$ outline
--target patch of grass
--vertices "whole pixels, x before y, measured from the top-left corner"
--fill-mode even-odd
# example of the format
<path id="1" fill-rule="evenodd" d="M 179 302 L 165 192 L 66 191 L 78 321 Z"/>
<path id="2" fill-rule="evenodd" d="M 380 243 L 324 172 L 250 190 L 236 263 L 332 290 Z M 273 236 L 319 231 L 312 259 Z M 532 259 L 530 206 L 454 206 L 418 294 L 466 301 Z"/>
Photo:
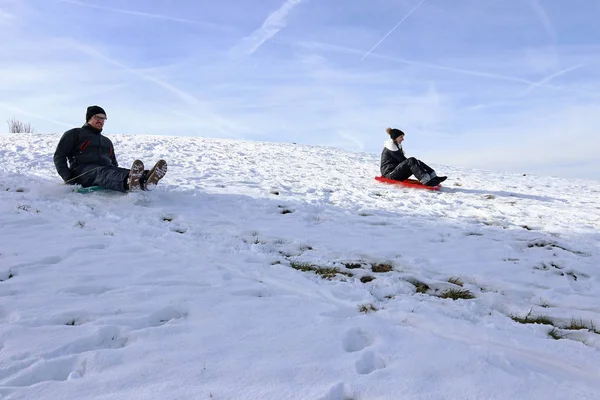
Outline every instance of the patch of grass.
<path id="1" fill-rule="evenodd" d="M 293 213 L 293 211 L 288 209 L 282 209 L 280 213 L 282 214 L 286 214 Z"/>
<path id="2" fill-rule="evenodd" d="M 461 187 L 463 185 L 459 182 L 455 182 L 454 185 L 455 186 Z"/>
<path id="3" fill-rule="evenodd" d="M 79 228 L 84 228 L 86 223 L 83 221 L 76 221 L 78 222 L 74 225 Z"/>
<path id="4" fill-rule="evenodd" d="M 22 211 L 26 211 L 26 212 L 30 210 L 31 206 L 23 204 L 24 205 L 19 205 L 18 204 L 17 209 Z"/>
<path id="5" fill-rule="evenodd" d="M 525 317 L 521 317 L 516 315 L 511 315 L 509 316 L 513 321 L 524 324 L 535 324 L 554 325 L 554 324 L 550 317 L 544 315 L 532 316 L 532 311 L 531 309 Z"/>
<path id="6" fill-rule="evenodd" d="M 526 225 L 522 225 L 519 227 L 523 227 L 522 228 L 527 230 L 530 231 L 533 229 L 531 228 Z"/>
<path id="7" fill-rule="evenodd" d="M 163 216 L 162 219 L 164 221 L 169 222 L 173 221 L 173 217 L 167 216 Z"/>
<path id="8" fill-rule="evenodd" d="M 554 327 L 549 331 L 547 332 L 548 336 L 556 340 L 558 340 L 563 339 L 566 335 L 559 332 L 561 331 L 555 327 Z"/>
<path id="9" fill-rule="evenodd" d="M 362 212 L 357 215 L 364 217 L 373 216 L 374 214 L 363 212 Z"/>
<path id="10" fill-rule="evenodd" d="M 377 273 L 383 273 L 392 271 L 393 269 L 391 265 L 382 263 L 378 263 L 376 264 L 372 264 L 372 272 Z"/>
<path id="11" fill-rule="evenodd" d="M 73 319 L 65 323 L 65 325 L 70 326 L 74 326 L 76 325 L 76 321 L 77 320 Z"/>
<path id="12" fill-rule="evenodd" d="M 269 192 L 272 194 L 275 195 L 280 195 L 280 192 L 275 190 L 273 190 Z"/>
<path id="13" fill-rule="evenodd" d="M 543 308 L 549 308 L 551 307 L 550 303 L 549 303 L 546 301 L 542 301 L 540 305 L 539 306 Z"/>
<path id="14" fill-rule="evenodd" d="M 377 309 L 373 304 L 369 303 L 370 304 L 363 304 L 359 306 L 359 311 L 366 314 L 368 313 L 377 311 Z"/>
<path id="15" fill-rule="evenodd" d="M 448 279 L 449 284 L 450 283 L 458 286 L 463 287 L 464 283 L 459 279 L 461 278 L 456 277 L 452 277 Z"/>
<path id="16" fill-rule="evenodd" d="M 564 274 L 570 277 L 574 280 L 577 281 L 578 279 L 577 275 L 574 272 L 570 271 L 571 272 L 567 272 Z"/>
<path id="17" fill-rule="evenodd" d="M 487 195 L 483 197 L 486 199 L 494 199 L 497 197 L 493 195 Z"/>
<path id="18" fill-rule="evenodd" d="M 474 299 L 475 297 L 472 292 L 466 289 L 458 289 L 451 288 L 444 290 L 438 297 L 445 299 L 450 299 L 454 300 L 463 299 L 467 300 L 470 299 Z"/>
<path id="19" fill-rule="evenodd" d="M 583 256 L 589 256 L 589 254 L 579 251 L 569 249 L 554 242 L 542 240 L 537 240 L 528 244 L 528 248 L 537 248 L 535 247 L 542 248 L 550 249 L 557 248 L 566 251 L 571 252 L 571 253 Z"/>
<path id="20" fill-rule="evenodd" d="M 426 284 L 425 283 L 415 279 L 410 279 L 406 281 L 408 282 L 415 286 L 417 294 L 418 293 L 426 293 L 429 289 L 430 291 L 430 287 Z"/>
<path id="21" fill-rule="evenodd" d="M 271 261 L 271 265 L 276 265 L 281 264 L 281 261 L 277 260 L 276 260 L 272 262 Z"/>
<path id="22" fill-rule="evenodd" d="M 467 235 L 465 236 L 483 236 L 483 234 L 481 233 L 473 232 L 469 232 L 465 234 Z"/>
<path id="23" fill-rule="evenodd" d="M 258 235 L 253 235 L 253 239 L 252 240 L 248 240 L 244 239 L 244 242 L 254 244 L 266 244 L 266 241 L 263 241 L 259 239 Z"/>
<path id="24" fill-rule="evenodd" d="M 173 230 L 175 232 L 181 234 L 185 234 L 187 231 L 187 229 L 185 228 L 177 228 Z"/>
<path id="25" fill-rule="evenodd" d="M 347 272 L 341 271 L 337 268 L 333 267 L 316 267 L 315 272 L 325 279 L 330 279 L 334 277 L 338 274 L 344 275 L 350 277 L 354 276 L 353 275 L 353 274 Z"/>
<path id="26" fill-rule="evenodd" d="M 274 244 L 276 244 L 280 245 L 285 243 L 285 240 L 281 239 L 276 239 L 275 241 L 274 239 Z"/>
<path id="27" fill-rule="evenodd" d="M 358 263 L 342 263 L 346 268 L 351 269 L 357 269 L 362 267 L 362 264 Z"/>
<path id="28" fill-rule="evenodd" d="M 21 193 L 25 191 L 24 188 L 20 188 L 20 187 L 15 190 L 15 191 L 19 193 Z"/>
<path id="29" fill-rule="evenodd" d="M 367 283 L 372 281 L 376 278 L 375 277 L 369 276 L 364 276 L 360 278 L 360 281 L 363 283 Z"/>
<path id="30" fill-rule="evenodd" d="M 301 245 L 300 247 L 300 251 L 304 251 L 315 250 L 309 245 Z"/>
<path id="31" fill-rule="evenodd" d="M 316 270 L 312 263 L 303 262 L 291 261 L 290 262 L 290 267 L 297 270 L 305 272 L 312 271 Z"/>
<path id="32" fill-rule="evenodd" d="M 303 262 L 290 261 L 290 267 L 297 270 L 304 272 L 313 272 L 319 275 L 324 279 L 330 279 L 334 277 L 339 274 L 350 277 L 354 276 L 350 272 L 341 271 L 337 268 L 331 267 L 323 267 L 317 266 L 311 263 Z"/>
<path id="33" fill-rule="evenodd" d="M 572 319 L 569 325 L 565 326 L 564 329 L 573 330 L 575 330 L 588 329 L 587 325 L 584 323 L 582 319 L 581 318 L 578 322 L 576 319 Z"/>
<path id="34" fill-rule="evenodd" d="M 570 330 L 588 330 L 588 331 L 593 333 L 600 334 L 600 331 L 596 329 L 595 325 L 594 324 L 590 319 L 589 323 L 584 322 L 581 318 L 577 320 L 573 318 L 569 324 L 569 325 L 561 327 L 563 328 L 561 329 Z"/>

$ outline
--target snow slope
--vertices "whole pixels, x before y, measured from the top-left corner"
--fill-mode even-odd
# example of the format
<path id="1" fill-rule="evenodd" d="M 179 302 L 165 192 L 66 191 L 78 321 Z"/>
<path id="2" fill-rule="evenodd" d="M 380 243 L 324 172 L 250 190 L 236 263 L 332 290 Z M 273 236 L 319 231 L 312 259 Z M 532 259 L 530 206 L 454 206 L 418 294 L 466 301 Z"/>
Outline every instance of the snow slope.
<path id="1" fill-rule="evenodd" d="M 505 174 L 437 165 L 424 154 L 415 154 L 449 177 L 441 192 L 408 189 L 377 183 L 379 154 L 355 154 L 329 148 L 201 138 L 111 135 L 123 167 L 139 156 L 148 167 L 161 157 L 169 160 L 169 172 L 153 193 L 72 193 L 55 172 L 51 157 L 60 135 L 20 134 L 0 137 L 0 399 L 320 399 L 597 399 L 600 392 L 600 182 Z M 472 293 L 473 299 L 441 298 L 448 293 Z"/>

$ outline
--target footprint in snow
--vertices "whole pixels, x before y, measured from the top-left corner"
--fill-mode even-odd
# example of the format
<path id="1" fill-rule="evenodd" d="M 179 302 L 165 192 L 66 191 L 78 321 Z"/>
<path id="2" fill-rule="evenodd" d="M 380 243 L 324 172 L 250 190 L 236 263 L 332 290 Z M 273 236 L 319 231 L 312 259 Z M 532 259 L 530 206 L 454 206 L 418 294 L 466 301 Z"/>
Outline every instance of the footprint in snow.
<path id="1" fill-rule="evenodd" d="M 66 356 L 51 360 L 47 360 L 43 359 L 38 361 L 31 366 L 19 372 L 12 378 L 6 381 L 3 385 L 17 387 L 28 387 L 42 382 L 55 381 L 66 381 L 77 377 L 81 377 L 85 374 L 86 364 L 85 359 L 81 360 L 82 357 L 78 355 Z"/>
<path id="2" fill-rule="evenodd" d="M 385 368 L 385 364 L 382 358 L 377 355 L 371 351 L 366 351 L 361 357 L 355 364 L 356 370 L 358 374 L 365 375 L 372 373 L 376 370 Z"/>
<path id="3" fill-rule="evenodd" d="M 14 271 L 21 268 L 38 267 L 49 266 L 57 264 L 61 262 L 63 258 L 60 256 L 48 256 L 50 257 L 45 257 L 37 261 L 22 263 L 11 266 L 8 270 L 10 271 Z"/>
<path id="4" fill-rule="evenodd" d="M 39 354 L 32 358 L 24 359 L 12 364 L 10 368 L 0 370 L 0 379 L 4 379 L 3 386 L 23 387 L 31 386 L 38 383 L 50 381 L 64 381 L 84 377 L 86 370 L 86 353 L 92 351 L 124 348 L 128 339 L 122 336 L 116 327 L 104 327 L 89 336 L 80 338 L 43 354 Z"/>
<path id="5" fill-rule="evenodd" d="M 171 307 L 167 307 L 155 312 L 149 316 L 148 321 L 149 324 L 148 327 L 156 327 L 161 326 L 173 320 L 180 319 L 186 317 L 187 313 L 183 312 Z"/>
<path id="6" fill-rule="evenodd" d="M 332 387 L 325 396 L 319 398 L 318 400 L 347 400 L 355 398 L 354 394 L 348 386 L 348 385 L 341 382 Z"/>
<path id="7" fill-rule="evenodd" d="M 106 245 L 102 243 L 94 243 L 85 246 L 75 247 L 70 250 L 69 253 L 70 254 L 74 252 L 84 251 L 93 250 L 102 250 L 107 248 L 107 245 Z"/>
<path id="8" fill-rule="evenodd" d="M 117 317 L 103 322 L 127 327 L 134 331 L 143 330 L 149 328 L 156 328 L 164 325 L 172 321 L 182 319 L 186 317 L 187 313 L 172 307 L 166 307 L 144 317 L 132 318 L 125 318 Z"/>
<path id="9" fill-rule="evenodd" d="M 83 295 L 98 295 L 103 294 L 114 289 L 109 287 L 104 286 L 84 285 L 79 286 L 75 286 L 65 289 L 61 292 L 68 294 Z"/>
<path id="10" fill-rule="evenodd" d="M 370 335 L 365 331 L 359 328 L 355 328 L 349 330 L 345 335 L 342 342 L 343 349 L 347 352 L 355 352 L 360 351 L 372 344 L 373 341 Z"/>

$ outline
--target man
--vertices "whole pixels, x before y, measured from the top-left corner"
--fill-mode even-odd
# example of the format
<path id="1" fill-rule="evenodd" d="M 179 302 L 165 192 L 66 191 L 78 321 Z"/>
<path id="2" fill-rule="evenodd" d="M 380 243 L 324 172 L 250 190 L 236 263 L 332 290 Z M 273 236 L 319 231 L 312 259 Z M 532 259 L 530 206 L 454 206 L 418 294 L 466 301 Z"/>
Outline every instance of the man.
<path id="1" fill-rule="evenodd" d="M 95 105 L 87 107 L 86 122 L 81 128 L 74 128 L 65 132 L 62 136 L 56 148 L 53 159 L 57 171 L 66 184 L 78 184 L 84 187 L 97 186 L 107 189 L 124 192 L 145 189 L 150 185 L 155 185 L 166 173 L 166 161 L 160 160 L 151 171 L 144 171 L 144 164 L 137 159 L 129 169 L 119 167 L 111 140 L 101 133 L 107 118 L 106 113 L 103 108 Z"/>

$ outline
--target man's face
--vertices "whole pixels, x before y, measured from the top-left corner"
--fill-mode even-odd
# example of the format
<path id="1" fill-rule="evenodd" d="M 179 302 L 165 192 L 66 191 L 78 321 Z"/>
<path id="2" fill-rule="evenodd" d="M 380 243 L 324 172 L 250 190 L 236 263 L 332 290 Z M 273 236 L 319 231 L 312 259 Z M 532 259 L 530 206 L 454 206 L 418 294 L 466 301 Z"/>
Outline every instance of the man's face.
<path id="1" fill-rule="evenodd" d="M 106 119 L 107 119 L 105 114 L 97 114 L 93 116 L 92 116 L 88 122 L 88 124 L 99 130 L 102 130 Z"/>

